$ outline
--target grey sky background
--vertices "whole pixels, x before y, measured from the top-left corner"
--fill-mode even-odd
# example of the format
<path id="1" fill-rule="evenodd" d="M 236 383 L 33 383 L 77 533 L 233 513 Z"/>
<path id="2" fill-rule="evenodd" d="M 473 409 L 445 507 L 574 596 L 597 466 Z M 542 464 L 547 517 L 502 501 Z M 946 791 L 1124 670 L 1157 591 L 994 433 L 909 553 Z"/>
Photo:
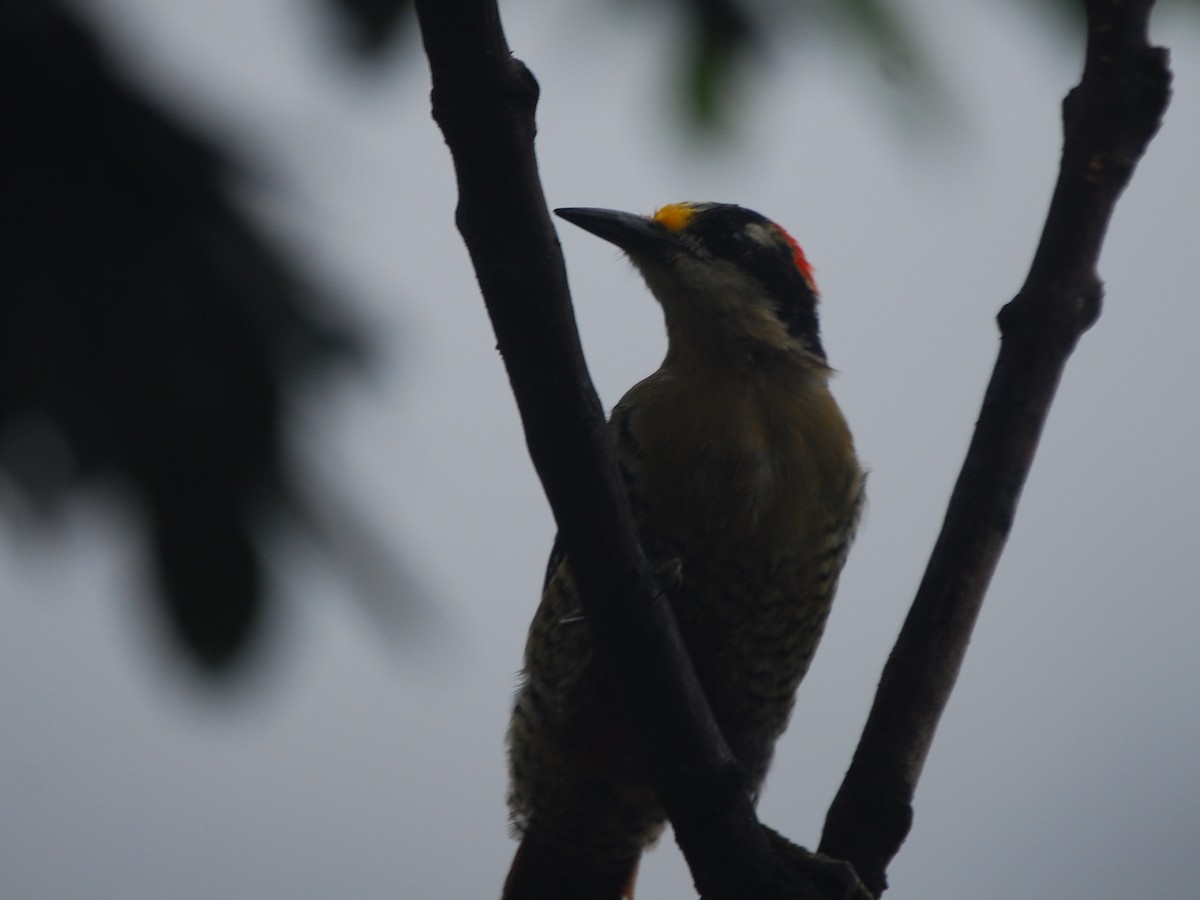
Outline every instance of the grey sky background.
<path id="1" fill-rule="evenodd" d="M 6 898 L 494 898 L 514 847 L 505 834 L 503 737 L 516 672 L 554 527 L 528 459 L 495 344 L 453 221 L 454 183 L 449 157 L 428 114 L 428 75 L 413 36 L 384 71 L 367 75 L 331 50 L 322 13 L 289 0 L 97 0 L 89 5 L 136 73 L 252 154 L 263 177 L 251 202 L 329 283 L 346 285 L 381 354 L 368 376 L 316 396 L 296 415 L 305 450 L 296 463 L 344 496 L 413 569 L 436 619 L 397 645 L 354 603 L 348 581 L 300 541 L 279 548 L 278 587 L 305 602 L 284 609 L 267 663 L 230 697 L 197 690 L 145 623 L 138 547 L 127 531 L 128 513 L 101 491 L 76 504 L 56 541 L 0 518 L 0 895 Z M 908 1 L 920 38 L 943 72 L 960 119 L 935 138 L 894 127 L 913 112 L 859 55 L 809 42 L 755 70 L 737 136 L 715 148 L 696 148 L 672 110 L 672 18 L 632 7 L 620 18 L 604 4 L 523 1 L 503 4 L 509 43 L 541 80 L 539 154 L 549 203 L 642 210 L 683 199 L 740 202 L 782 222 L 805 247 L 822 289 L 824 333 L 839 396 L 871 474 L 868 512 L 825 637 L 760 804 L 765 821 L 811 845 L 855 744 L 876 680 L 932 545 L 998 347 L 994 313 L 1021 285 L 1041 224 L 1060 153 L 1059 101 L 1079 77 L 1079 48 L 1017 3 Z M 1200 529 L 1200 478 L 1196 474 L 1200 237 L 1200 27 L 1160 10 L 1153 35 L 1171 48 L 1177 88 L 1165 125 L 1118 208 L 1101 266 L 1108 293 L 1102 320 L 1082 341 L 1065 376 L 1014 530 L 916 798 L 916 827 L 891 870 L 891 898 L 1113 898 L 1192 895 L 1200 846 L 1200 582 L 1194 553 Z M 566 225 L 560 230 L 590 367 L 606 406 L 657 365 L 665 346 L 658 310 L 635 274 L 609 245 Z M 693 897 L 679 852 L 668 838 L 643 863 L 639 898 Z"/>

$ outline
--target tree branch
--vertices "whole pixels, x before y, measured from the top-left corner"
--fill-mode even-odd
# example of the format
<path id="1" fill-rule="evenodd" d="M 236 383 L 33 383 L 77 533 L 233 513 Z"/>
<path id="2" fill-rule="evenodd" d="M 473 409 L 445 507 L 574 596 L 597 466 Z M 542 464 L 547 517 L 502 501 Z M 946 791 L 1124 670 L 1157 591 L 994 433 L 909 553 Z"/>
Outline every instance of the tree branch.
<path id="1" fill-rule="evenodd" d="M 602 410 L 586 370 L 573 317 L 562 258 L 542 193 L 533 148 L 537 83 L 525 66 L 512 57 L 503 35 L 494 0 L 419 0 L 417 13 L 433 79 L 433 112 L 454 157 L 460 196 L 456 219 L 471 256 L 519 407 L 531 456 L 546 491 L 602 658 L 620 685 L 629 716 L 645 744 L 655 784 L 702 895 L 707 898 L 819 898 L 819 894 L 776 857 L 756 819 L 741 770 L 718 731 L 680 639 L 671 610 L 661 596 L 638 543 L 632 516 L 613 456 Z"/>
<path id="2" fill-rule="evenodd" d="M 1153 0 L 1087 0 L 1088 39 L 1083 77 L 1063 103 L 1064 147 L 1059 177 L 1041 238 L 1024 287 L 998 316 L 1003 341 L 970 448 L 952 495 L 943 526 L 911 610 L 883 672 L 876 699 L 852 763 L 828 813 L 820 850 L 851 862 L 869 889 L 878 896 L 886 887 L 885 869 L 908 833 L 912 818 L 911 800 L 937 724 L 951 692 L 985 592 L 1007 538 L 1045 419 L 1065 364 L 1080 336 L 1099 316 L 1102 288 L 1095 269 L 1115 203 L 1160 123 L 1169 99 L 1170 74 L 1165 50 L 1148 46 L 1147 25 Z"/>

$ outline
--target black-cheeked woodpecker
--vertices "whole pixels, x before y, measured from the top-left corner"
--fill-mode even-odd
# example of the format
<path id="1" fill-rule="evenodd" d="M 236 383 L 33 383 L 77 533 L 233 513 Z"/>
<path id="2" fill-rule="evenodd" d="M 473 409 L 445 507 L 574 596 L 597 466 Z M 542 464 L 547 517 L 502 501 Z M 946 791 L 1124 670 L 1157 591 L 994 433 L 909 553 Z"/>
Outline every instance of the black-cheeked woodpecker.
<path id="1" fill-rule="evenodd" d="M 597 209 L 559 209 L 557 215 L 620 247 L 642 275 L 664 311 L 669 348 L 659 370 L 629 390 L 613 411 L 609 424 L 644 551 L 658 571 L 696 672 L 716 719 L 756 798 L 825 624 L 839 576 L 860 515 L 864 479 L 847 425 L 828 388 L 831 373 L 819 334 L 816 286 L 802 249 L 782 228 L 751 210 L 725 203 L 679 203 L 663 207 L 650 217 Z M 615 689 L 597 656 L 566 557 L 553 560 L 540 605 L 529 630 L 523 676 L 508 734 L 512 822 L 521 842 L 505 888 L 504 900 L 613 900 L 630 895 L 640 854 L 659 834 L 666 820 Z"/>

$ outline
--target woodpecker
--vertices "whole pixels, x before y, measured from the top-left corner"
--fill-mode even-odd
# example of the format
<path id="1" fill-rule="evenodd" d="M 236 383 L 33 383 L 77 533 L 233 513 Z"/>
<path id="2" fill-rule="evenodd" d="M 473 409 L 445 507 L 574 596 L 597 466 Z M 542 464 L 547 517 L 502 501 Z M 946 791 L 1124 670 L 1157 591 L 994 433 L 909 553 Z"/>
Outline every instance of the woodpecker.
<path id="1" fill-rule="evenodd" d="M 649 217 L 602 209 L 556 209 L 557 215 L 622 249 L 663 308 L 669 347 L 661 367 L 626 393 L 610 416 L 611 433 L 644 551 L 658 573 L 710 707 L 756 798 L 823 629 L 862 507 L 864 478 L 846 422 L 828 388 L 831 373 L 819 335 L 816 288 L 811 268 L 800 247 L 783 228 L 750 209 L 724 203 L 678 203 L 662 207 Z M 511 822 L 521 842 L 507 879 L 502 900 L 614 900 L 631 896 L 638 860 L 663 829 L 666 819 L 616 691 L 596 653 L 567 558 L 555 552 L 527 641 L 522 679 L 508 733 Z"/>

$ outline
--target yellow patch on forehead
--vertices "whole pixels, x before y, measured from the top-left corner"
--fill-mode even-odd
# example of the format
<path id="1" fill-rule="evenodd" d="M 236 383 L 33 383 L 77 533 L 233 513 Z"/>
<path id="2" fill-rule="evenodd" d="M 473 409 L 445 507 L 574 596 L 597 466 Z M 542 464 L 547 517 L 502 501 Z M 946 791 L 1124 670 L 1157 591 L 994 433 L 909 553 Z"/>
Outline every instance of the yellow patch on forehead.
<path id="1" fill-rule="evenodd" d="M 658 209 L 651 218 L 669 231 L 676 233 L 685 229 L 695 213 L 695 207 L 688 203 L 677 203 L 666 205 Z"/>

